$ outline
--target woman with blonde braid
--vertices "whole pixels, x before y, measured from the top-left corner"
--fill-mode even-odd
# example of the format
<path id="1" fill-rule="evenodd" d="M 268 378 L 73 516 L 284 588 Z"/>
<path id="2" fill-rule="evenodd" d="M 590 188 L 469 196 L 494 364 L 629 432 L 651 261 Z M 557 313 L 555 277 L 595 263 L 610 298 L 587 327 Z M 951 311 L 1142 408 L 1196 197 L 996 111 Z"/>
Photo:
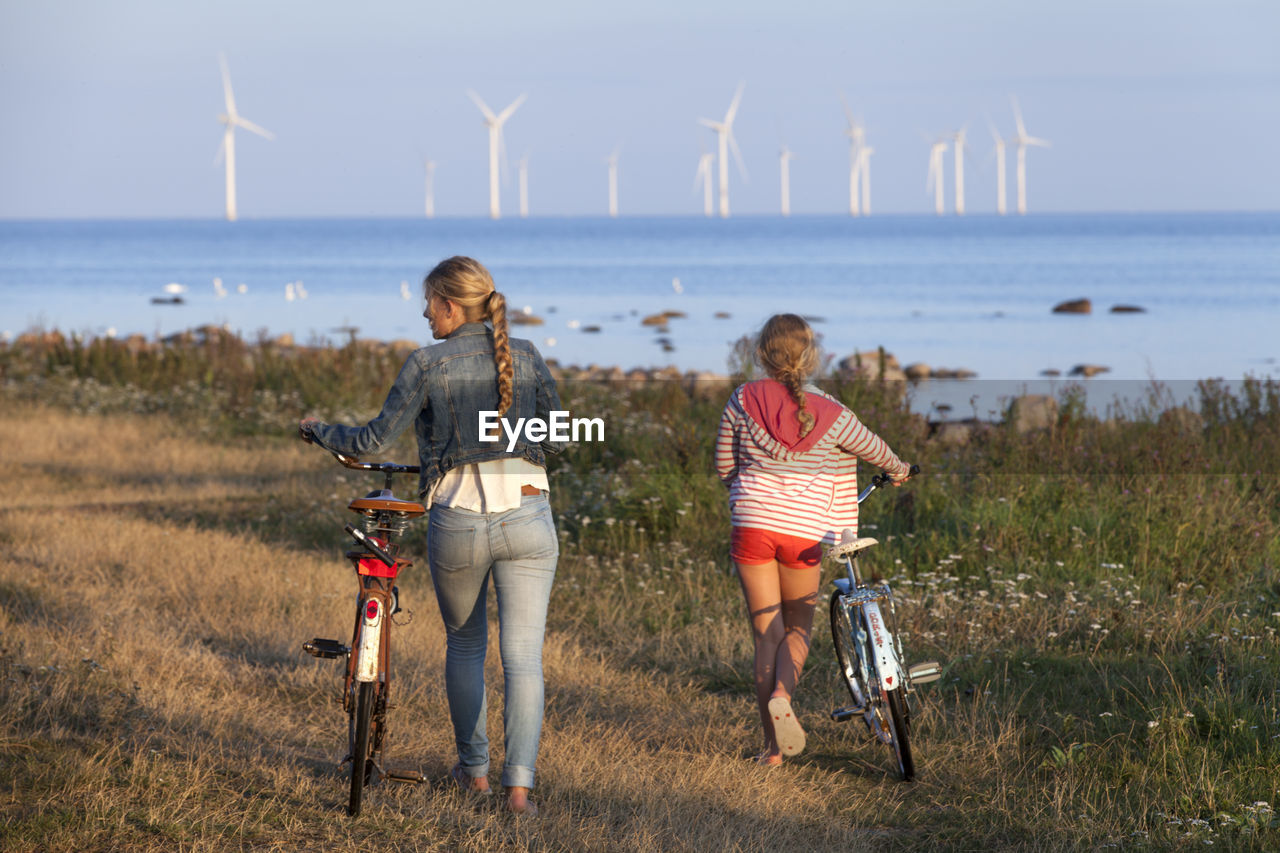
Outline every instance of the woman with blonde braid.
<path id="1" fill-rule="evenodd" d="M 909 465 L 901 461 L 879 437 L 862 425 L 853 412 L 806 381 L 817 368 L 819 355 L 812 328 L 798 315 L 782 314 L 769 318 L 760 333 L 755 355 L 769 377 L 736 388 L 725 407 L 717 436 L 715 462 L 718 474 L 729 490 L 732 530 L 731 552 L 743 590 L 755 643 L 754 678 L 766 749 L 756 760 L 772 766 L 804 749 L 805 735 L 790 702 L 810 647 L 810 635 L 820 578 L 821 545 L 834 543 L 844 528 L 857 529 L 857 457 L 890 472 L 896 485 L 906 480 Z"/>
<path id="2" fill-rule="evenodd" d="M 533 442 L 523 429 L 494 441 L 492 428 L 481 432 L 481 419 L 543 419 L 561 408 L 556 386 L 543 359 L 529 341 L 509 338 L 505 300 L 483 265 L 468 257 L 451 257 L 438 264 L 425 278 L 426 315 L 437 343 L 410 354 L 376 419 L 361 427 L 327 424 L 308 418 L 301 422 L 302 436 L 329 449 L 357 456 L 375 453 L 411 425 L 415 427 L 420 459 L 420 493 L 430 508 L 429 537 L 430 570 L 446 632 L 446 689 L 459 758 L 450 775 L 465 793 L 490 793 L 484 668 L 487 645 L 486 590 L 492 576 L 497 598 L 504 683 L 504 766 L 501 777 L 510 811 L 527 816 L 537 812 L 530 798 L 543 716 L 544 694 L 541 658 L 547 606 L 558 560 L 558 541 L 548 499 L 545 452 L 561 449 L 554 441 Z"/>

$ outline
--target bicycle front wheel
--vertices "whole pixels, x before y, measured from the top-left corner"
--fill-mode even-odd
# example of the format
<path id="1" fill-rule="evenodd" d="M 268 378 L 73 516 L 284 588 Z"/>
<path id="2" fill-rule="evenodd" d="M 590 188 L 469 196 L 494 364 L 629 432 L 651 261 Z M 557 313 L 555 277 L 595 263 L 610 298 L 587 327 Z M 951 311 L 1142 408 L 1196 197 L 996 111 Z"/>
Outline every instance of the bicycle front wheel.
<path id="1" fill-rule="evenodd" d="M 370 731 L 375 699 L 375 685 L 371 682 L 360 682 L 354 710 L 355 718 L 354 737 L 351 747 L 351 782 L 348 812 L 353 817 L 360 813 L 363 790 L 373 769 L 370 751 Z"/>
<path id="2" fill-rule="evenodd" d="M 859 660 L 855 645 L 854 628 L 842 595 L 836 594 L 831 597 L 830 618 L 832 639 L 841 677 L 854 704 L 860 708 L 865 709 L 869 696 L 866 685 L 862 681 Z"/>
<path id="3" fill-rule="evenodd" d="M 909 714 L 903 689 L 899 688 L 886 692 L 890 715 L 890 721 L 892 728 L 892 743 L 899 770 L 904 781 L 913 780 L 915 773 L 914 764 L 909 741 Z"/>

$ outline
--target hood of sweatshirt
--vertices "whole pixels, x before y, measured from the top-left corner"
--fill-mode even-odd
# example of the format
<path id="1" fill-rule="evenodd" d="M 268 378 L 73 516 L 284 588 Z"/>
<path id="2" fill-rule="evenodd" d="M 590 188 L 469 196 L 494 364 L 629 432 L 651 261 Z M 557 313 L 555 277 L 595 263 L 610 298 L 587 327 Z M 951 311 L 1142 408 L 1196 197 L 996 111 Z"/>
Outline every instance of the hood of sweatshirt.
<path id="1" fill-rule="evenodd" d="M 814 428 L 802 437 L 800 433 L 800 424 L 797 416 L 799 408 L 784 385 L 774 379 L 764 379 L 748 383 L 743 390 L 743 407 L 748 416 L 765 430 L 788 451 L 800 453 L 808 451 L 823 437 L 843 411 L 841 406 L 821 395 L 806 391 L 806 408 L 815 418 Z"/>

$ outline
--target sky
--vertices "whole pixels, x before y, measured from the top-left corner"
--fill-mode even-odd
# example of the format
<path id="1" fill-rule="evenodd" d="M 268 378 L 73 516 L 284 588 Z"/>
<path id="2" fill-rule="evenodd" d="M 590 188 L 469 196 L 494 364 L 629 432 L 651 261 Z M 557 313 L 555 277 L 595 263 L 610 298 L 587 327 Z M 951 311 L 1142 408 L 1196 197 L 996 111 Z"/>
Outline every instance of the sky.
<path id="1" fill-rule="evenodd" d="M 620 215 L 700 215 L 703 197 L 693 187 L 698 159 L 716 140 L 696 119 L 722 119 L 738 84 L 745 86 L 734 129 L 747 172 L 729 171 L 734 214 L 777 214 L 779 207 L 779 149 L 791 148 L 791 207 L 795 215 L 847 212 L 849 151 L 842 95 L 868 133 L 872 213 L 929 213 L 934 207 L 926 183 L 930 143 L 940 134 L 966 127 L 965 203 L 969 214 L 995 211 L 996 175 L 989 121 L 1007 138 L 1015 129 L 1010 97 L 1017 96 L 1029 133 L 1052 144 L 1027 151 L 1028 208 L 1046 212 L 1230 210 L 1280 210 L 1280 50 L 1280 4 L 1271 0 L 1020 0 L 820 0 L 787 5 L 753 0 L 649 0 L 637 4 L 584 0 L 340 3 L 329 0 L 115 0 L 0 0 L 0 218 L 218 218 L 224 214 L 223 168 L 216 164 L 224 107 L 218 55 L 225 54 L 240 114 L 276 134 L 271 142 L 242 131 L 237 136 L 239 214 L 243 218 L 424 215 L 424 159 L 435 160 L 435 207 L 439 217 L 488 215 L 488 138 L 480 113 L 464 93 L 473 88 L 495 111 L 528 94 L 504 129 L 510 167 L 501 193 L 504 216 L 517 213 L 517 159 L 527 155 L 530 215 L 605 215 L 608 201 L 607 156 L 618 150 Z M 947 207 L 954 205 L 953 151 L 946 157 Z M 1013 149 L 1009 150 L 1008 193 L 1013 207 Z"/>

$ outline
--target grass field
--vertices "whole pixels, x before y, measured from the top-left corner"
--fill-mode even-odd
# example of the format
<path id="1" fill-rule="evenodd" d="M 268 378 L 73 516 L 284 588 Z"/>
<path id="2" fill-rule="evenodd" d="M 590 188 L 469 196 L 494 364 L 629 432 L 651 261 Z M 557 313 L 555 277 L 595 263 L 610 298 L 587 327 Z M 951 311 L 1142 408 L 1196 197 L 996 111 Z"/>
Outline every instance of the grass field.
<path id="1" fill-rule="evenodd" d="M 290 405 L 280 385 L 242 377 L 241 397 L 259 408 L 227 422 L 227 399 L 180 385 L 167 412 L 163 390 L 104 376 L 96 386 L 51 362 L 38 384 L 9 363 L 0 422 L 6 441 L 0 496 L 0 849 L 31 850 L 421 849 L 426 850 L 1125 850 L 1280 849 L 1280 434 L 1274 387 L 1236 398 L 1207 388 L 1200 420 L 1099 423 L 1067 408 L 1053 430 L 1023 436 L 1001 429 L 966 447 L 941 449 L 920 423 L 868 386 L 841 389 L 863 417 L 928 474 L 865 505 L 863 530 L 883 543 L 870 554 L 899 590 L 898 616 L 910 658 L 944 661 L 944 679 L 918 690 L 913 730 L 919 781 L 896 782 L 887 750 L 857 723 L 830 723 L 825 712 L 841 703 L 822 609 L 796 706 L 810 733 L 806 752 L 772 772 L 750 762 L 760 745 L 750 683 L 751 641 L 736 582 L 727 568 L 727 509 L 708 457 L 721 402 L 668 385 L 626 393 L 588 386 L 565 389 L 575 410 L 605 416 L 611 440 L 575 449 L 550 469 L 563 546 L 545 653 L 548 704 L 536 793 L 543 816 L 520 822 L 445 785 L 454 754 L 442 682 L 443 632 L 422 563 L 399 583 L 414 620 L 396 631 L 398 707 L 392 712 L 388 763 L 423 769 L 429 785 L 374 787 L 358 821 L 345 817 L 346 786 L 334 767 L 346 747 L 337 664 L 303 655 L 301 640 L 348 633 L 353 583 L 341 555 L 347 501 L 376 486 L 287 435 L 286 421 L 306 412 L 366 414 L 376 403 L 353 393 L 326 404 L 321 389 Z M 501 695 L 494 630 L 489 683 L 495 766 L 500 766 Z M 409 536 L 406 552 L 424 556 L 423 530 Z"/>

